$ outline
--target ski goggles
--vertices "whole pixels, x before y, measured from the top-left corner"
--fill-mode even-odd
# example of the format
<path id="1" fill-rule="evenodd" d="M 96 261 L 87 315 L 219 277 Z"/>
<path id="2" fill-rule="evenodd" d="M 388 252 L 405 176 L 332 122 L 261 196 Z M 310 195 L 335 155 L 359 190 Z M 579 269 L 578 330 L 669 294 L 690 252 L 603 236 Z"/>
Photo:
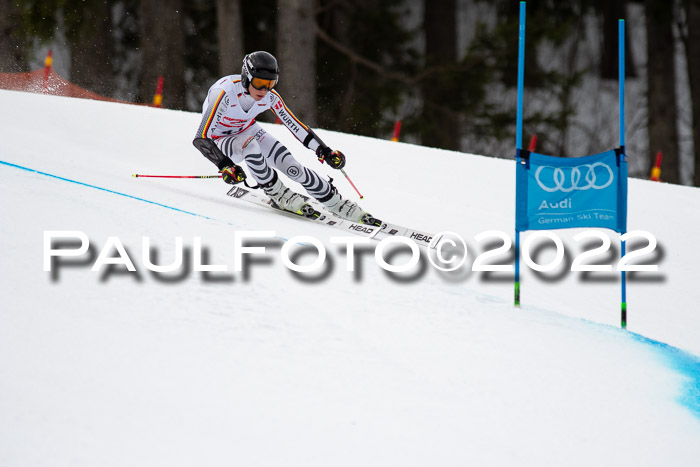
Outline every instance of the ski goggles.
<path id="1" fill-rule="evenodd" d="M 270 91 L 276 84 L 276 80 L 272 79 L 268 79 L 258 78 L 254 77 L 251 81 L 252 86 L 257 90 L 261 90 L 264 88 Z"/>

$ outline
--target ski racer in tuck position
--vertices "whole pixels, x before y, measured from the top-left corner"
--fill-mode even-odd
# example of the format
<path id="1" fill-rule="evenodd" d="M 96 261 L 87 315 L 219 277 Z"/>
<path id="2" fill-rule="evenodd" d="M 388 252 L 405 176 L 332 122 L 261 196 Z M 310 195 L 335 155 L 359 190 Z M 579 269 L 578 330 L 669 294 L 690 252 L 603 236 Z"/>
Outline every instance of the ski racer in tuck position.
<path id="1" fill-rule="evenodd" d="M 331 213 L 350 221 L 379 226 L 381 222 L 362 209 L 354 202 L 343 198 L 333 184 L 297 161 L 285 146 L 264 130 L 255 120 L 256 116 L 269 109 L 275 113 L 291 133 L 306 147 L 315 152 L 320 162 L 325 162 L 336 170 L 345 166 L 345 157 L 342 152 L 330 149 L 313 131 L 296 118 L 273 88 L 278 83 L 279 73 L 277 61 L 269 52 L 258 51 L 249 54 L 244 58 L 241 75 L 231 75 L 221 78 L 210 88 L 202 109 L 202 120 L 193 143 L 204 156 L 216 165 L 225 183 L 234 184 L 246 181 L 246 174 L 239 165 L 244 160 L 252 176 L 260 187 L 278 208 L 308 217 L 316 217 L 318 213 L 303 197 L 286 187 L 279 178 L 277 169 L 303 186 L 308 194 L 325 206 Z"/>

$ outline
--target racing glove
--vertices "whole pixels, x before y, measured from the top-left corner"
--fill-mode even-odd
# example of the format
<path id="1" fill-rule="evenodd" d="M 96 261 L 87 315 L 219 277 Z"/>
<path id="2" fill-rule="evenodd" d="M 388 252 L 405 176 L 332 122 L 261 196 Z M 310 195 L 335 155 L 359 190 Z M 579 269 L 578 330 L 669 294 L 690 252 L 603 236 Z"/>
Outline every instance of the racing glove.
<path id="1" fill-rule="evenodd" d="M 240 167 L 235 164 L 225 167 L 218 172 L 222 174 L 222 180 L 228 184 L 233 185 L 242 182 L 246 179 L 246 175 L 244 171 Z"/>
<path id="2" fill-rule="evenodd" d="M 343 153 L 337 150 L 333 150 L 326 146 L 319 146 L 316 151 L 318 159 L 321 163 L 325 162 L 333 168 L 336 169 L 342 169 L 345 165 L 346 159 Z"/>

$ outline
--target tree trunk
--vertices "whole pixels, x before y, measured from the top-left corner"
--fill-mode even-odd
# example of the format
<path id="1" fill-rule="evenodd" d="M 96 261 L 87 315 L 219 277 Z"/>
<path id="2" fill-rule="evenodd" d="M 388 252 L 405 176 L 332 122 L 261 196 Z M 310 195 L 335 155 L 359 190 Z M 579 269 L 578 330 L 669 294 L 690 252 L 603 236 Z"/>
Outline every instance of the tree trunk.
<path id="1" fill-rule="evenodd" d="M 184 0 L 141 0 L 139 7 L 139 14 L 141 33 L 142 65 L 141 80 L 141 101 L 150 103 L 156 91 L 159 76 L 164 76 L 163 101 L 163 108 L 185 109 L 185 105 L 184 52 Z"/>
<path id="2" fill-rule="evenodd" d="M 280 68 L 280 90 L 283 96 L 298 117 L 308 125 L 313 126 L 317 125 L 316 84 L 316 21 L 314 13 L 314 3 L 307 0 L 278 0 L 277 43 L 277 57 Z"/>
<path id="3" fill-rule="evenodd" d="M 112 36 L 113 27 L 112 23 L 111 2 L 93 2 L 85 6 L 81 11 L 82 20 L 65 33 L 70 41 L 71 60 L 70 71 L 70 80 L 75 84 L 91 91 L 105 96 L 112 97 L 115 91 L 114 72 L 112 66 L 114 55 L 114 40 Z"/>
<path id="4" fill-rule="evenodd" d="M 21 24 L 21 16 L 22 12 L 15 0 L 0 0 L 0 28 L 0 72 L 20 72 L 27 71 L 27 63 L 25 51 L 25 42 L 20 34 Z"/>
<path id="5" fill-rule="evenodd" d="M 219 72 L 221 76 L 232 74 L 240 74 L 242 67 L 242 62 L 245 55 L 243 26 L 242 21 L 241 4 L 240 0 L 217 0 L 216 6 L 217 10 L 217 33 L 219 49 Z"/>
<path id="6" fill-rule="evenodd" d="M 422 117 L 422 145 L 455 150 L 459 150 L 459 124 L 456 114 L 440 109 L 435 105 L 445 102 L 460 84 L 445 71 L 437 71 L 422 83 L 423 112 Z M 457 23 L 456 0 L 446 0 L 435 2 L 424 0 L 424 22 L 426 66 L 430 68 L 435 67 L 443 67 L 455 64 L 457 60 Z"/>
<path id="7" fill-rule="evenodd" d="M 663 151 L 662 178 L 666 181 L 672 183 L 680 183 L 680 168 L 678 151 L 677 113 L 674 56 L 673 17 L 673 2 L 663 2 L 652 0 L 646 0 L 646 10 L 648 99 L 649 171 L 655 162 L 655 156 L 658 151 Z"/>
<path id="8" fill-rule="evenodd" d="M 345 55 L 341 61 L 336 61 L 336 65 L 343 73 L 343 82 L 336 87 L 330 99 L 330 105 L 319 107 L 333 109 L 318 116 L 319 120 L 327 122 L 328 126 L 342 132 L 357 133 L 356 123 L 353 117 L 353 104 L 356 94 L 358 74 L 356 61 Z M 352 18 L 353 8 L 365 9 L 369 0 L 356 0 L 353 4 L 337 2 L 332 10 L 332 14 L 326 17 L 326 22 L 323 26 L 326 32 L 338 42 L 354 52 Z M 319 87 L 323 86 L 332 87 L 324 80 L 318 83 Z M 336 53 L 335 49 L 332 53 Z"/>
<path id="9" fill-rule="evenodd" d="M 603 30 L 603 38 L 601 56 L 601 77 L 605 79 L 617 80 L 619 73 L 618 69 L 619 59 L 618 55 L 619 47 L 619 19 L 626 19 L 626 8 L 627 0 L 602 0 Z M 631 26 L 629 22 L 625 23 L 625 74 L 628 78 L 637 76 L 635 62 L 633 58 L 629 31 Z"/>
<path id="10" fill-rule="evenodd" d="M 700 0 L 686 0 L 685 5 L 686 9 L 687 27 L 688 32 L 686 53 L 692 105 L 693 127 L 694 159 L 694 175 L 693 182 L 694 186 L 700 187 Z"/>

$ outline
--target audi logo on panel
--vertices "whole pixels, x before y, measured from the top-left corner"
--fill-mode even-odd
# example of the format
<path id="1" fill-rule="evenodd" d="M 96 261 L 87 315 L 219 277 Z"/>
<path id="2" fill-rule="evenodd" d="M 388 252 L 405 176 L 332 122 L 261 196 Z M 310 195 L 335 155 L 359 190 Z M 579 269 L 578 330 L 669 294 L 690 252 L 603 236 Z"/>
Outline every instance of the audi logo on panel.
<path id="1" fill-rule="evenodd" d="M 583 191 L 591 189 L 600 190 L 606 188 L 612 184 L 614 180 L 614 172 L 607 164 L 600 162 L 594 162 L 596 163 L 570 167 L 539 166 L 535 173 L 535 178 L 540 188 L 548 192 L 555 192 L 559 191 L 567 193 L 576 190 Z M 600 167 L 601 169 L 595 170 Z"/>

